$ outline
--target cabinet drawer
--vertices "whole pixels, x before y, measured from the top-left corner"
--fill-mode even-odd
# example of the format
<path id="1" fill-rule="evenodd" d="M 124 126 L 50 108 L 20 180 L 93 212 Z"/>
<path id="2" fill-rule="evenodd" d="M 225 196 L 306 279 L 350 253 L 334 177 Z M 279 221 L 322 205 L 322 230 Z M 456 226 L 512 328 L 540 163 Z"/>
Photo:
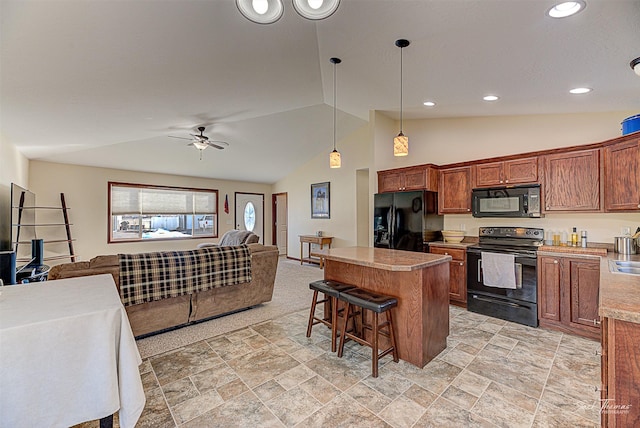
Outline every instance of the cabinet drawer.
<path id="1" fill-rule="evenodd" d="M 450 255 L 453 260 L 462 261 L 466 261 L 466 250 L 463 249 L 459 249 L 443 247 L 430 246 L 430 252 L 434 254 L 446 255 Z"/>

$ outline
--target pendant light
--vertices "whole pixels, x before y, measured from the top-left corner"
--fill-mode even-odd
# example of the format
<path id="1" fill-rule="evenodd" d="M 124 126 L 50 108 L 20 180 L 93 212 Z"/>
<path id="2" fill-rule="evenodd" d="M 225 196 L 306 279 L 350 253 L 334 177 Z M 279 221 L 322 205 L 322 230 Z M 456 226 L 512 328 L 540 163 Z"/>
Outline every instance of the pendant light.
<path id="1" fill-rule="evenodd" d="M 334 74 L 334 95 L 333 99 L 334 103 L 333 114 L 333 150 L 330 154 L 329 161 L 330 168 L 341 168 L 341 157 L 340 153 L 336 150 L 336 111 L 336 96 L 337 92 L 336 87 L 337 87 L 336 76 L 336 68 L 337 64 L 341 63 L 341 59 L 333 57 L 329 61 L 333 64 Z"/>
<path id="2" fill-rule="evenodd" d="M 398 135 L 394 138 L 394 142 L 393 147 L 394 156 L 408 156 L 408 137 L 404 135 L 402 130 L 403 120 L 403 66 L 402 49 L 409 46 L 410 42 L 405 39 L 400 39 L 395 41 L 395 45 L 400 48 L 401 53 L 400 66 L 400 131 Z"/>
<path id="3" fill-rule="evenodd" d="M 282 0 L 236 0 L 236 5 L 241 14 L 250 21 L 260 24 L 270 24 L 277 21 L 282 17 L 284 10 L 284 6 Z"/>

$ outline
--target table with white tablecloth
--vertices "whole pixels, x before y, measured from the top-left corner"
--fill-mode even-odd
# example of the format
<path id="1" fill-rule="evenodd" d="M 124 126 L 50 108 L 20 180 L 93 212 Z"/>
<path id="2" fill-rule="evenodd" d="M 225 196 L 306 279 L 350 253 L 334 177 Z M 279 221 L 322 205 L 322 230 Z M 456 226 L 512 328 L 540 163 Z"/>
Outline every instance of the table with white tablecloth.
<path id="1" fill-rule="evenodd" d="M 111 275 L 99 275 L 35 283 L 0 287 L 0 427 L 68 427 L 85 421 L 104 418 L 118 411 L 121 428 L 134 427 L 144 408 L 145 398 L 139 371 L 141 359 L 123 306 Z"/>

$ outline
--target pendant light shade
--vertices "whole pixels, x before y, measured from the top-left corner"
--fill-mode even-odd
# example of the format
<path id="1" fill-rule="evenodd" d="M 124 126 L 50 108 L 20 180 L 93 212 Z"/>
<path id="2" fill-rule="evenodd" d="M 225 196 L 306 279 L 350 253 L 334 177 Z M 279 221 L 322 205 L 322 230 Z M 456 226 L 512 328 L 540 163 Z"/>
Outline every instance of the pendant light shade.
<path id="1" fill-rule="evenodd" d="M 282 0 L 236 0 L 236 5 L 241 14 L 246 18 L 253 22 L 260 24 L 270 24 L 276 22 L 283 16 L 284 8 Z"/>
<path id="2" fill-rule="evenodd" d="M 394 156 L 408 156 L 408 143 L 409 145 L 408 137 L 403 134 L 402 125 L 403 127 L 403 63 L 402 52 L 403 48 L 409 46 L 410 42 L 405 39 L 396 40 L 395 45 L 400 48 L 401 55 L 400 62 L 400 131 L 398 135 L 394 139 L 393 148 Z"/>
<path id="3" fill-rule="evenodd" d="M 314 20 L 321 20 L 331 16 L 338 8 L 341 0 L 293 0 L 293 4 L 294 8 L 298 14 L 307 19 Z"/>
<path id="4" fill-rule="evenodd" d="M 341 168 L 341 157 L 340 153 L 336 150 L 336 132 L 337 128 L 336 121 L 337 114 L 336 103 L 337 88 L 336 75 L 336 68 L 337 64 L 341 63 L 341 59 L 333 57 L 329 61 L 333 64 L 334 74 L 334 96 L 333 119 L 333 150 L 330 154 L 329 161 L 330 168 Z"/>

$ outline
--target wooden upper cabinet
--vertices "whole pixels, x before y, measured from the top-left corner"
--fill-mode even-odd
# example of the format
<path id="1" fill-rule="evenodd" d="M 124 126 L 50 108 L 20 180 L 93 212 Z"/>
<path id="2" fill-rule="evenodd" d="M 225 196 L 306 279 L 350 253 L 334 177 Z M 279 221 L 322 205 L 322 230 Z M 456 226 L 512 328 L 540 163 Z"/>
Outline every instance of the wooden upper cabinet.
<path id="1" fill-rule="evenodd" d="M 603 148 L 604 156 L 604 207 L 606 211 L 635 211 L 640 210 L 640 139 L 614 144 Z"/>
<path id="2" fill-rule="evenodd" d="M 423 165 L 419 166 L 381 171 L 378 172 L 378 193 L 405 191 L 420 190 L 438 191 L 438 170 L 428 165 Z"/>
<path id="3" fill-rule="evenodd" d="M 506 185 L 538 183 L 538 157 L 525 158 L 499 162 L 483 163 L 475 165 L 476 183 L 476 187 L 486 187 Z"/>
<path id="4" fill-rule="evenodd" d="M 600 197 L 601 193 L 600 184 L 600 149 L 593 149 L 546 155 L 542 156 L 544 172 L 544 186 L 545 192 L 544 207 L 546 212 L 557 211 L 601 211 Z"/>
<path id="5" fill-rule="evenodd" d="M 473 179 L 473 171 L 471 166 L 467 166 L 440 170 L 438 204 L 438 213 L 442 214 L 471 213 L 471 194 Z"/>

